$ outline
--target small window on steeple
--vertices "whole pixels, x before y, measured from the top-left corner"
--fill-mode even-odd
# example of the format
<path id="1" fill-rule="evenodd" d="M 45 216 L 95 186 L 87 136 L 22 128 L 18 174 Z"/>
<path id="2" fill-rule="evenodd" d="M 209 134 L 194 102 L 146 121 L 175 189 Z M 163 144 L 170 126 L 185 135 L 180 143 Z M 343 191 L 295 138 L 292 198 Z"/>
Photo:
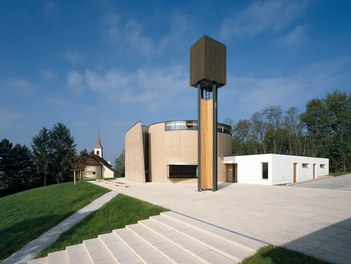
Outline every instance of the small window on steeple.
<path id="1" fill-rule="evenodd" d="M 96 151 L 97 155 L 99 155 L 99 151 Z"/>

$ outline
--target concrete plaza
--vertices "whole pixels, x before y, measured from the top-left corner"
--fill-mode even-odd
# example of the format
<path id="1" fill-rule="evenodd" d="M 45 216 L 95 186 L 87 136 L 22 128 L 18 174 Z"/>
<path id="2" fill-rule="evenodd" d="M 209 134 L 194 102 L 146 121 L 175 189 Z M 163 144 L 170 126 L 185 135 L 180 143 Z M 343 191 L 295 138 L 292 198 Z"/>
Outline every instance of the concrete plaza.
<path id="1" fill-rule="evenodd" d="M 208 191 L 204 192 L 197 192 L 197 186 L 196 182 L 190 183 L 164 184 L 152 183 L 140 184 L 126 181 L 127 188 L 122 188 L 101 182 L 96 184 L 116 190 L 121 193 L 135 197 L 170 209 L 175 211 L 226 229 L 276 245 L 282 245 L 290 249 L 296 250 L 332 263 L 350 263 L 351 255 L 351 188 L 346 184 L 351 184 L 351 175 L 320 180 L 315 182 L 288 186 L 269 186 L 223 183 L 217 192 Z M 341 188 L 336 188 L 341 181 L 346 185 Z"/>

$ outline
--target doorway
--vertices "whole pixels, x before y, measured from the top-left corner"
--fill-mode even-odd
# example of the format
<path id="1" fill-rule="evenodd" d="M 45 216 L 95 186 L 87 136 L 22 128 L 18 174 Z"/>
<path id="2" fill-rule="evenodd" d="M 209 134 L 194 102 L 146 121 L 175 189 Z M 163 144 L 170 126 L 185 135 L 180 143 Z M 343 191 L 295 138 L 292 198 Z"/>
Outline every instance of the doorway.
<path id="1" fill-rule="evenodd" d="M 313 179 L 316 179 L 316 164 L 313 164 Z"/>
<path id="2" fill-rule="evenodd" d="M 291 182 L 295 183 L 296 181 L 296 177 L 297 179 L 296 175 L 297 177 L 297 163 L 293 163 L 293 181 Z"/>
<path id="3" fill-rule="evenodd" d="M 235 164 L 228 164 L 227 167 L 227 182 L 230 182 L 237 183 L 237 163 L 233 163 Z"/>

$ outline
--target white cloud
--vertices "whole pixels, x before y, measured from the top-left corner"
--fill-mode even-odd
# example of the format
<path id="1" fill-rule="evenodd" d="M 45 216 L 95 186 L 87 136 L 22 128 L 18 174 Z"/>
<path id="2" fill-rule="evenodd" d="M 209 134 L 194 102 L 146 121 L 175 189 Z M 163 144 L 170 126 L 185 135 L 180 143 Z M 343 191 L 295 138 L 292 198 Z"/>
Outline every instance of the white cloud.
<path id="1" fill-rule="evenodd" d="M 138 104 L 142 104 L 150 110 L 158 109 L 163 106 L 174 106 L 179 105 L 178 98 L 187 107 L 189 103 L 187 98 L 183 98 L 184 89 L 188 89 L 188 76 L 184 67 L 179 65 L 162 68 L 140 68 L 134 72 L 128 73 L 115 69 L 109 70 L 103 73 L 98 73 L 88 69 L 83 73 L 73 72 L 68 73 L 68 85 L 74 90 L 83 86 L 90 90 L 95 92 L 106 98 L 123 103 Z"/>
<path id="2" fill-rule="evenodd" d="M 283 43 L 287 45 L 292 47 L 297 46 L 301 44 L 306 41 L 307 41 L 308 37 L 307 36 L 307 27 L 305 26 L 297 26 L 285 36 L 282 39 Z"/>
<path id="3" fill-rule="evenodd" d="M 246 117 L 252 115 L 254 112 L 262 110 L 265 106 L 281 106 L 284 108 L 294 106 L 304 110 L 304 107 L 308 100 L 315 98 L 323 98 L 329 93 L 337 89 L 345 90 L 351 79 L 351 59 L 340 59 L 338 60 L 328 61 L 309 65 L 297 72 L 287 76 L 257 78 L 228 75 L 228 87 L 224 88 L 220 96 L 224 104 L 229 104 L 234 101 L 233 112 L 237 112 L 246 113 Z M 228 113 L 226 116 L 230 116 Z"/>
<path id="4" fill-rule="evenodd" d="M 32 91 L 36 89 L 37 89 L 37 85 L 34 84 L 27 80 L 27 79 L 19 77 L 15 77 L 5 82 L 5 88 L 10 90 L 18 94 L 22 94 L 21 95 Z"/>
<path id="5" fill-rule="evenodd" d="M 119 15 L 113 12 L 108 12 L 110 13 L 105 14 L 102 20 L 102 23 L 104 27 L 105 33 L 108 39 L 119 45 L 122 45 L 123 48 L 131 46 L 134 50 L 141 54 L 146 55 L 154 52 L 155 50 L 154 44 L 151 39 L 145 36 L 142 31 L 143 31 L 142 26 L 134 19 L 129 19 L 125 22 L 122 22 Z"/>
<path id="6" fill-rule="evenodd" d="M 72 64 L 79 62 L 81 59 L 82 61 L 83 56 L 80 54 L 76 52 L 66 52 L 62 54 L 61 57 L 68 62 Z"/>
<path id="7" fill-rule="evenodd" d="M 79 94 L 80 93 L 84 90 L 83 81 L 83 77 L 79 72 L 75 71 L 70 71 L 69 73 L 68 71 L 67 78 L 68 86 L 75 92 Z"/>
<path id="8" fill-rule="evenodd" d="M 264 1 L 257 1 L 252 4 L 241 12 L 230 18 L 225 19 L 222 23 L 220 29 L 220 36 L 225 39 L 227 39 L 233 36 L 250 35 L 255 35 L 266 32 L 277 32 L 289 26 L 297 17 L 301 15 L 308 5 L 310 1 L 294 1 L 272 0 L 266 0 Z"/>
<path id="9" fill-rule="evenodd" d="M 57 14 L 59 9 L 59 7 L 57 3 L 51 0 L 44 2 L 43 7 L 43 12 L 44 14 L 47 18 L 56 19 L 58 18 Z"/>
<path id="10" fill-rule="evenodd" d="M 122 20 L 120 15 L 114 12 L 110 12 L 105 14 L 102 20 L 102 24 L 104 28 L 105 36 L 110 41 L 111 41 L 118 46 L 120 50 L 127 49 L 132 49 L 138 53 L 144 55 L 157 55 L 166 50 L 174 50 L 178 52 L 184 50 L 184 44 L 192 37 L 195 30 L 191 22 L 186 15 L 177 13 L 171 14 L 169 18 L 169 30 L 158 42 L 154 42 L 151 38 L 147 36 L 144 32 L 142 24 L 136 19 L 132 18 L 125 21 Z"/>
<path id="11" fill-rule="evenodd" d="M 52 81 L 56 79 L 58 75 L 56 73 L 49 69 L 39 69 L 39 74 L 41 78 L 45 81 Z"/>
<path id="12" fill-rule="evenodd" d="M 9 129 L 9 127 L 13 126 L 20 118 L 22 116 L 20 112 L 10 110 L 2 107 L 0 107 L 0 128 L 3 129 Z"/>

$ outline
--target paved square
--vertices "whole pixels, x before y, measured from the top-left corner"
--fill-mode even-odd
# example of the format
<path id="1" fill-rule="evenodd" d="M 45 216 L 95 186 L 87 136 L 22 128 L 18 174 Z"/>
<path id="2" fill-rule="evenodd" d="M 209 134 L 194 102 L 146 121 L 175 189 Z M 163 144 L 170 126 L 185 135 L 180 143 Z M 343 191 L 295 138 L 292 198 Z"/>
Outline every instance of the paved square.
<path id="1" fill-rule="evenodd" d="M 322 184 L 324 188 L 317 188 L 310 186 L 312 183 L 301 184 L 292 186 L 268 186 L 224 183 L 220 185 L 220 190 L 216 192 L 198 192 L 196 183 L 161 184 L 155 183 L 148 183 L 144 184 L 127 182 L 127 188 L 120 188 L 100 183 L 104 187 L 117 188 L 119 192 L 156 204 L 226 229 L 259 239 L 272 244 L 285 246 L 333 263 L 350 263 L 351 255 L 351 188 L 347 184 L 351 180 L 351 175 L 317 181 L 314 184 Z M 328 181 L 331 186 L 337 185 L 344 181 L 346 185 L 340 188 L 326 187 Z M 338 182 L 333 185 L 333 180 Z M 327 181 L 324 185 L 323 181 Z"/>

